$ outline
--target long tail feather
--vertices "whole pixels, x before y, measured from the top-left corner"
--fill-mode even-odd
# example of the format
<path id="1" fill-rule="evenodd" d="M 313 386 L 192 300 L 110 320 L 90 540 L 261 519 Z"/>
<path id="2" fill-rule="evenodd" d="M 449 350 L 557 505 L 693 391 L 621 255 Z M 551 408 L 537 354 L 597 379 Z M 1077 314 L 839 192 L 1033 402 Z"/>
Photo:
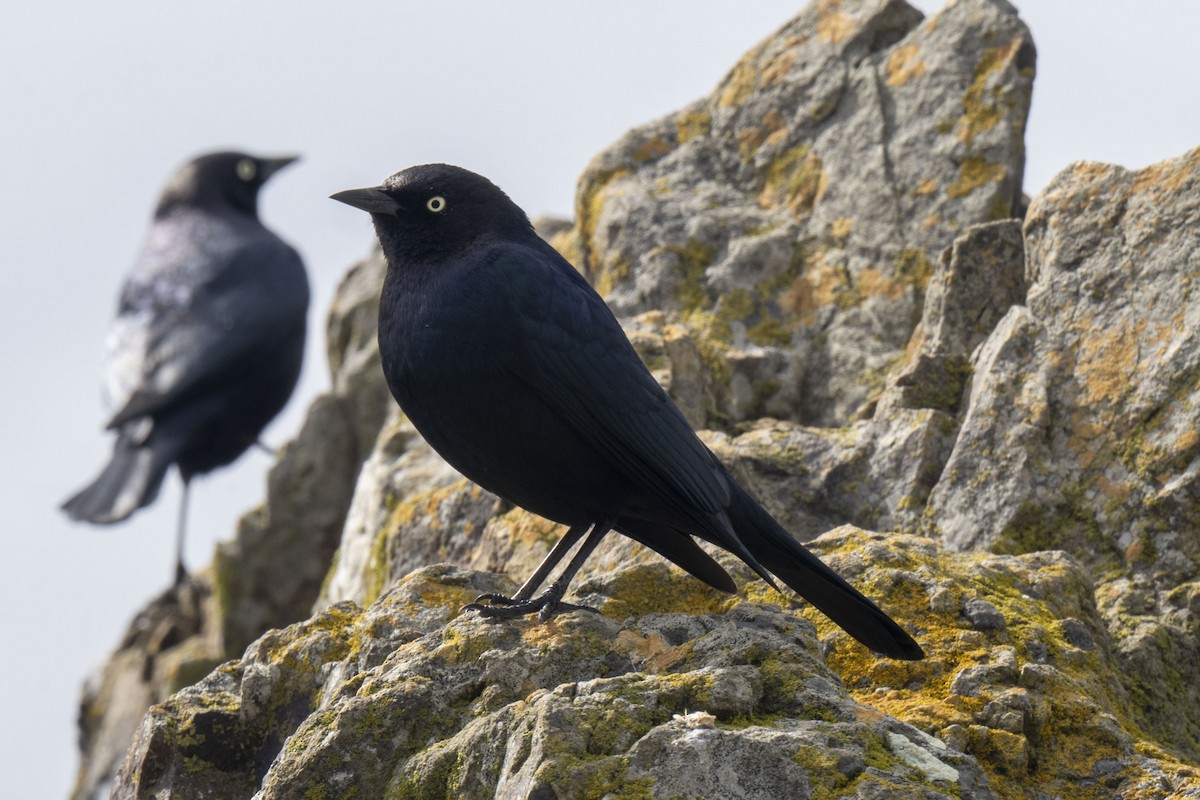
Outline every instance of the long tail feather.
<path id="1" fill-rule="evenodd" d="M 766 568 L 822 612 L 854 638 L 872 650 L 895 659 L 916 660 L 924 657 L 924 653 L 915 640 L 873 602 L 859 592 L 791 536 L 779 523 L 743 490 L 738 486 L 728 512 L 740 538 Z"/>
<path id="2" fill-rule="evenodd" d="M 618 531 L 650 548 L 710 586 L 726 593 L 737 592 L 737 585 L 729 575 L 716 561 L 697 545 L 690 535 L 671 527 L 642 520 L 620 519 L 615 527 Z"/>
<path id="3" fill-rule="evenodd" d="M 135 445 L 127 435 L 119 435 L 110 461 L 93 482 L 64 502 L 61 508 L 73 519 L 99 524 L 112 524 L 125 519 L 138 509 L 152 502 L 157 495 L 167 471 L 173 460 L 170 454 L 163 452 L 161 448 L 145 445 Z"/>

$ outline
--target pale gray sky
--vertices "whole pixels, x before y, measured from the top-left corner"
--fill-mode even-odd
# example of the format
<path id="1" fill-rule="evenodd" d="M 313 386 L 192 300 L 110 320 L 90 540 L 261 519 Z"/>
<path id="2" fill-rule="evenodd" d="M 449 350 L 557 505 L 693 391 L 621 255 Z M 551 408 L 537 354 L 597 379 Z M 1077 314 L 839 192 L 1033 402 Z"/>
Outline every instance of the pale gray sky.
<path id="1" fill-rule="evenodd" d="M 335 190 L 372 184 L 406 165 L 428 161 L 455 162 L 491 177 L 530 213 L 570 214 L 575 180 L 591 157 L 631 127 L 706 95 L 740 55 L 795 14 L 802 3 L 611 0 L 589 4 L 490 0 L 416 4 L 396 0 L 347 3 L 89 0 L 36 3 L 11 0 L 0 9 L 0 252 L 5 284 L 0 296 L 0 346 L 9 376 L 1 393 L 0 494 L 8 521 L 0 567 L 0 603 L 7 617 L 0 685 L 6 687 L 0 731 L 0 774 L 4 797 L 59 798 L 66 794 L 75 768 L 74 721 L 80 684 L 116 643 L 133 614 L 168 583 L 179 487 L 173 476 L 156 504 L 122 526 L 106 530 L 71 524 L 57 510 L 58 502 L 93 476 L 110 451 L 99 393 L 101 341 L 114 308 L 118 284 L 135 256 L 160 185 L 179 163 L 199 151 L 232 145 L 266 154 L 301 152 L 306 159 L 271 182 L 260 201 L 263 218 L 306 256 L 315 293 L 309 354 L 301 389 L 265 439 L 280 444 L 294 433 L 309 399 L 325 385 L 324 313 L 340 275 L 370 244 L 369 222 L 326 199 Z M 1193 46 L 1200 5 L 1169 0 L 1109 1 L 1030 0 L 1019 5 L 1039 47 L 1038 75 L 1027 139 L 1026 189 L 1032 194 L 1069 161 L 1088 158 L 1138 167 L 1200 145 L 1200 52 Z M 214 541 L 229 536 L 237 516 L 261 500 L 268 458 L 252 450 L 236 466 L 196 482 L 187 559 L 194 568 L 209 562 Z M 915 4 L 929 12 L 941 3 L 923 0 Z"/>

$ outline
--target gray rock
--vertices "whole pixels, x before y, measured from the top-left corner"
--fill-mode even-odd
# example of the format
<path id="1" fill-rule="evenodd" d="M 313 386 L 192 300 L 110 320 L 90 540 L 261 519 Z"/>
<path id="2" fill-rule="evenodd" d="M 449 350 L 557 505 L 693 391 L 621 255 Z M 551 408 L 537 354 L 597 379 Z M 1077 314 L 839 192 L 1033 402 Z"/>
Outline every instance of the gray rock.
<path id="1" fill-rule="evenodd" d="M 326 329 L 326 352 L 332 380 L 332 393 L 347 402 L 349 418 L 354 425 L 359 462 L 372 451 L 378 434 L 395 404 L 387 388 L 380 365 L 377 337 L 380 288 L 386 271 L 386 263 L 376 242 L 369 255 L 350 269 L 339 286 L 328 314 Z"/>
<path id="2" fill-rule="evenodd" d="M 968 408 L 952 454 L 929 502 L 925 528 L 955 549 L 1017 552 L 1061 547 L 1085 561 L 1103 581 L 1097 593 L 1127 667 L 1124 683 L 1140 700 L 1138 718 L 1193 758 L 1200 758 L 1200 662 L 1194 606 L 1200 553 L 1197 477 L 1200 473 L 1200 348 L 1193 342 L 1200 327 L 1200 304 L 1190 286 L 1200 267 L 1194 236 L 1200 221 L 1200 150 L 1137 172 L 1093 163 L 1078 163 L 1057 176 L 1032 203 L 1025 229 L 1029 284 L 1027 303 L 1011 309 L 977 353 Z"/>
<path id="3" fill-rule="evenodd" d="M 236 656 L 265 631 L 309 616 L 340 540 L 360 464 L 370 451 L 388 401 L 375 346 L 378 289 L 369 273 L 383 261 L 377 257 L 354 268 L 340 289 L 329 324 L 329 350 L 334 391 L 312 402 L 298 436 L 282 448 L 267 477 L 265 503 L 240 519 L 235 537 L 217 545 L 212 566 L 196 574 L 180 591 L 170 591 L 148 604 L 85 693 L 80 710 L 81 763 L 73 796 L 81 800 L 106 797 L 115 770 L 147 708 L 201 678 L 220 663 Z"/>
<path id="4" fill-rule="evenodd" d="M 205 622 L 211 606 L 211 591 L 207 583 L 193 579 L 164 593 L 153 601 L 135 617 L 116 650 L 99 672 L 88 680 L 80 705 L 79 720 L 79 743 L 81 761 L 72 795 L 76 800 L 100 800 L 109 796 L 116 772 L 148 708 L 164 700 L 177 690 L 200 679 L 223 659 L 211 636 L 205 636 Z"/>
<path id="5" fill-rule="evenodd" d="M 915 633 L 930 658 L 908 664 L 873 658 L 812 609 L 772 590 L 726 552 L 714 554 L 742 587 L 736 598 L 713 591 L 630 540 L 610 535 L 572 585 L 573 596 L 602 612 L 489 625 L 456 611 L 482 591 L 512 592 L 562 531 L 464 482 L 430 450 L 391 402 L 378 368 L 375 328 L 383 263 L 376 250 L 340 286 L 328 333 L 333 383 L 272 478 L 266 506 L 246 519 L 209 577 L 146 611 L 89 695 L 83 718 L 90 797 L 103 790 L 141 708 L 153 701 L 113 790 L 116 797 L 409 797 L 779 796 L 930 797 L 1199 797 L 1200 576 L 1196 575 L 1198 311 L 1192 296 L 1200 152 L 1137 172 L 1077 164 L 1038 196 L 1020 226 L 1021 135 L 1032 76 L 1033 48 L 1013 9 L 1001 0 L 960 0 L 927 22 L 897 0 L 818 2 L 744 57 L 711 97 L 632 132 L 594 161 L 580 183 L 576 224 L 542 223 L 542 230 L 605 292 L 650 368 L 717 454 L 783 524 Z M 324 544 L 349 503 L 338 553 L 310 620 L 282 627 L 315 590 Z"/>
<path id="6" fill-rule="evenodd" d="M 416 570 L 366 608 L 340 603 L 307 621 L 264 635 L 239 658 L 154 708 L 143 722 L 114 789 L 114 798 L 243 796 L 261 798 L 424 796 L 490 797 L 778 797 L 784 786 L 801 796 L 992 798 L 1039 790 L 1047 796 L 1160 796 L 1194 787 L 1193 772 L 1121 724 L 1131 707 L 1115 680 L 1119 664 L 1102 632 L 1089 652 L 1065 645 L 1062 621 L 1075 620 L 1102 631 L 1085 570 L 1062 553 L 1013 556 L 948 555 L 927 540 L 843 528 L 814 544 L 825 558 L 917 632 L 930 657 L 922 663 L 875 659 L 812 611 L 763 603 L 758 589 L 730 599 L 704 589 L 676 568 L 624 564 L 592 576 L 584 589 L 601 614 L 572 613 L 542 624 L 534 620 L 492 623 L 456 610 L 474 595 L 506 585 L 500 576 L 443 566 Z M 976 631 L 952 602 L 930 609 L 932 597 L 978 598 L 1024 625 Z M 1027 661 L 1035 645 L 1048 646 L 1046 664 Z"/>
<path id="7" fill-rule="evenodd" d="M 1022 140 L 1036 58 L 1031 39 L 1011 6 L 999 0 L 963 0 L 924 24 L 918 11 L 893 0 L 811 5 L 743 58 L 707 99 L 634 130 L 594 159 L 578 185 L 576 239 L 584 270 L 620 316 L 658 309 L 677 313 L 706 345 L 711 378 L 720 399 L 712 426 L 768 415 L 822 426 L 844 422 L 871 394 L 910 338 L 932 265 L 955 237 L 972 224 L 1017 214 L 1023 168 Z"/>

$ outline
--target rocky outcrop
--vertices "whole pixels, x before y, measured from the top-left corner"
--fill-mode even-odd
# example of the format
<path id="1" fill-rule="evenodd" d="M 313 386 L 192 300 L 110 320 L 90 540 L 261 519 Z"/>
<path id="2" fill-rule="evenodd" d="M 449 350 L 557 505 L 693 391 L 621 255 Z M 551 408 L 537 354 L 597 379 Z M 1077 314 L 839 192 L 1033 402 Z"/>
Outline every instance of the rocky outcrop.
<path id="1" fill-rule="evenodd" d="M 1193 759 L 1200 759 L 1199 607 L 1200 587 L 1200 371 L 1200 296 L 1192 286 L 1200 275 L 1195 233 L 1200 227 L 1200 149 L 1137 172 L 1106 165 L 1080 162 L 1059 174 L 1033 202 L 1025 226 L 1030 285 L 1027 302 L 1006 314 L 979 352 L 962 429 L 926 512 L 926 530 L 954 549 L 1014 552 L 1060 548 L 1076 554 L 1098 577 L 1101 606 L 1117 638 L 1129 691 L 1139 699 L 1136 714 L 1141 723 Z"/>
<path id="2" fill-rule="evenodd" d="M 678 112 L 633 130 L 591 162 L 580 181 L 576 202 L 578 263 L 620 316 L 651 310 L 673 311 L 704 342 L 715 401 L 709 408 L 709 426 L 725 426 L 764 416 L 826 426 L 843 423 L 880 387 L 882 378 L 899 358 L 918 319 L 932 266 L 950 242 L 972 224 L 1018 215 L 1023 175 L 1023 133 L 1031 95 L 1035 53 L 1028 31 L 1006 1 L 968 0 L 950 4 L 929 21 L 899 0 L 864 0 L 857 2 L 816 2 L 741 59 L 711 95 Z"/>
<path id="3" fill-rule="evenodd" d="M 632 132 L 592 162 L 580 182 L 576 224 L 541 228 L 608 296 L 640 354 L 723 462 L 784 524 L 912 631 L 930 657 L 913 663 L 874 658 L 809 607 L 776 593 L 725 552 L 715 554 L 742 587 L 732 598 L 710 590 L 624 537 L 609 536 L 572 585 L 573 595 L 601 612 L 490 624 L 457 609 L 483 591 L 512 591 L 562 531 L 465 481 L 435 455 L 387 398 L 373 336 L 383 264 L 376 251 L 342 284 L 328 328 L 334 385 L 278 468 L 265 511 L 244 520 L 237 544 L 224 546 L 210 578 L 144 613 L 106 672 L 107 692 L 158 704 L 141 720 L 114 787 L 114 797 L 773 797 L 1141 798 L 1200 797 L 1200 671 L 1195 483 L 1200 396 L 1195 239 L 1200 151 L 1136 172 L 1096 164 L 1076 164 L 1053 181 L 1020 219 L 1021 136 L 1032 77 L 1033 45 L 1011 6 L 1001 0 L 959 0 L 926 22 L 899 0 L 821 0 L 748 54 L 709 98 Z M 140 715 L 96 707 L 84 717 L 91 751 L 116 758 Z M 338 531 L 342 538 L 319 593 L 316 584 Z"/>
<path id="4" fill-rule="evenodd" d="M 238 659 L 154 709 L 142 724 L 119 781 L 115 798 L 232 796 L 271 798 L 344 797 L 781 797 L 881 796 L 990 798 L 1036 796 L 1162 796 L 1164 788 L 1200 788 L 1188 768 L 1167 756 L 1129 724 L 1130 698 L 1109 678 L 1119 670 L 1085 570 L 1062 552 L 1014 556 L 948 556 L 929 540 L 843 528 L 819 539 L 815 546 L 837 569 L 878 596 L 921 640 L 930 658 L 912 663 L 876 659 L 810 609 L 780 608 L 781 596 L 750 580 L 750 571 L 723 556 L 721 560 L 748 589 L 731 599 L 660 563 L 620 566 L 579 586 L 578 593 L 602 613 L 575 612 L 552 620 L 491 623 L 456 610 L 480 592 L 513 589 L 494 575 L 441 566 L 412 572 L 367 608 L 344 602 L 288 629 L 268 633 Z"/>
<path id="5" fill-rule="evenodd" d="M 383 259 L 378 255 L 351 269 L 338 294 L 328 334 L 335 389 L 312 402 L 299 435 L 282 449 L 267 477 L 265 503 L 240 519 L 235 537 L 217 547 L 212 565 L 150 603 L 134 620 L 121 643 L 99 673 L 85 687 L 79 715 L 81 762 L 72 796 L 78 800 L 98 800 L 109 796 L 110 784 L 146 709 L 203 677 L 217 665 L 237 656 L 266 630 L 307 618 L 322 586 L 339 543 L 360 462 L 366 457 L 389 401 L 380 371 L 374 339 L 379 291 L 371 288 L 371 268 L 379 269 Z"/>

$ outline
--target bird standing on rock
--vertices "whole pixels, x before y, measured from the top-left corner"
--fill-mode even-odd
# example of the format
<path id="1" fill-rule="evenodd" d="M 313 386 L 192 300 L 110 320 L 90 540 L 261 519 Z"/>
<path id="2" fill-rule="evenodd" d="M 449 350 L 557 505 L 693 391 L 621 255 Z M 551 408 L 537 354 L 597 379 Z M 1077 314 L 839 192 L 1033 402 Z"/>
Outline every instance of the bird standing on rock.
<path id="1" fill-rule="evenodd" d="M 177 465 L 184 487 L 176 539 L 176 584 L 187 578 L 182 559 L 188 487 L 191 477 L 230 463 L 256 442 L 262 430 L 283 408 L 298 382 L 304 350 L 309 289 L 305 267 L 296 251 L 262 224 L 257 215 L 257 194 L 267 180 L 297 157 L 261 158 L 238 152 L 218 152 L 199 156 L 182 166 L 163 189 L 141 254 L 120 293 L 118 313 L 106 342 L 106 395 L 114 413 L 106 428 L 117 433 L 112 458 L 94 482 L 62 504 L 70 518 L 101 524 L 117 523 L 154 500 L 170 465 Z"/>
<path id="2" fill-rule="evenodd" d="M 651 548 L 716 589 L 733 593 L 737 586 L 725 570 L 694 542 L 693 536 L 732 552 L 774 587 L 773 573 L 870 649 L 898 659 L 922 659 L 922 649 L 892 619 L 795 540 L 734 479 L 695 434 L 683 416 L 642 363 L 610 310 L 579 273 L 534 231 L 525 213 L 488 179 L 457 167 L 437 163 L 402 170 L 377 187 L 340 192 L 332 198 L 370 213 L 388 265 L 380 303 L 379 346 L 388 387 L 407 416 L 434 449 L 465 476 L 513 504 L 568 526 L 567 532 L 513 598 L 486 594 L 468 608 L 499 619 L 537 612 L 541 618 L 580 607 L 561 602 L 568 583 L 609 530 L 615 530 Z M 539 596 L 533 595 L 577 541 L 585 540 L 561 575 Z"/>

